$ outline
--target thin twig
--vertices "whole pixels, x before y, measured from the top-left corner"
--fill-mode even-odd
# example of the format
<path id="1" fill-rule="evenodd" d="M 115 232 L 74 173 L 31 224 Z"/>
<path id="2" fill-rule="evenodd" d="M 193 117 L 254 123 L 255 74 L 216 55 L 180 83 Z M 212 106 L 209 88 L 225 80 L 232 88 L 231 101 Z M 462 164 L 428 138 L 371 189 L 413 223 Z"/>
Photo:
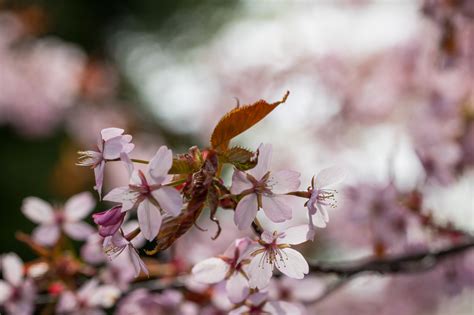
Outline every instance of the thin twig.
<path id="1" fill-rule="evenodd" d="M 353 262 L 339 263 L 335 264 L 325 263 L 320 263 L 310 264 L 310 271 L 314 273 L 334 274 L 345 277 L 350 277 L 360 273 L 371 272 L 375 272 L 380 274 L 409 273 L 425 271 L 430 269 L 443 260 L 447 258 L 461 253 L 474 248 L 474 240 L 470 242 L 435 251 L 426 251 L 417 253 L 371 260 L 364 259 Z"/>

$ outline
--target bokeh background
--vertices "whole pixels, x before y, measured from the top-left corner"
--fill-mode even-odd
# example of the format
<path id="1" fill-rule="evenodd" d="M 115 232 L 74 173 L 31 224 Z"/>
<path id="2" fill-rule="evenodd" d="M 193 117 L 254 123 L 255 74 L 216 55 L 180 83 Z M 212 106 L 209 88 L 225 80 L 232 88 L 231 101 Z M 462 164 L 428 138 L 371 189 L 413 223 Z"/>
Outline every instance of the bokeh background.
<path id="1" fill-rule="evenodd" d="M 369 255 L 374 249 L 366 225 L 350 225 L 367 220 L 362 213 L 377 195 L 386 194 L 388 185 L 398 192 L 423 192 L 425 207 L 437 221 L 470 232 L 474 231 L 474 6 L 472 1 L 347 0 L 343 1 L 131 1 L 26 1 L 0 1 L 0 134 L 2 175 L 0 179 L 0 252 L 15 251 L 25 258 L 32 257 L 30 251 L 13 237 L 17 230 L 30 231 L 33 226 L 20 212 L 22 199 L 31 195 L 59 203 L 76 193 L 93 188 L 92 171 L 75 166 L 78 150 L 94 148 L 100 129 L 112 126 L 123 128 L 133 136 L 137 148 L 131 156 L 148 159 L 163 143 L 180 153 L 193 145 L 206 146 L 213 127 L 220 117 L 239 103 L 248 104 L 261 98 L 271 101 L 279 100 L 287 89 L 291 92 L 288 101 L 257 126 L 237 139 L 237 143 L 255 150 L 262 141 L 274 144 L 274 167 L 301 170 L 303 183 L 307 183 L 316 172 L 325 166 L 340 165 L 348 170 L 346 193 L 342 194 L 341 206 L 335 212 L 334 229 L 321 232 L 321 256 L 334 238 L 339 244 L 336 259 Z M 106 171 L 106 190 L 126 180 L 122 168 L 113 166 Z M 421 235 L 412 233 L 405 241 L 412 245 L 420 241 Z M 305 213 L 303 208 L 294 219 L 303 222 Z M 456 302 L 469 311 L 473 304 Z M 398 251 L 397 246 L 391 247 L 382 243 L 387 250 Z"/>

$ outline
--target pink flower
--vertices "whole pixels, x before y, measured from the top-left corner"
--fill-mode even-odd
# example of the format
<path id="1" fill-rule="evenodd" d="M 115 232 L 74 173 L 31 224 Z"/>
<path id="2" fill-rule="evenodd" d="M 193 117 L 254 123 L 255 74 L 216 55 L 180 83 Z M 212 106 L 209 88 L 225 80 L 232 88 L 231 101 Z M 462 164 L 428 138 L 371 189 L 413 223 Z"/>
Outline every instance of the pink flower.
<path id="1" fill-rule="evenodd" d="M 78 291 L 79 292 L 66 291 L 62 293 L 56 306 L 56 310 L 58 314 L 78 315 L 89 314 L 96 315 L 105 314 L 102 310 L 102 308 L 109 308 L 113 306 L 118 298 L 120 297 L 121 293 L 119 289 L 110 285 L 103 285 L 99 286 L 98 280 L 92 279 L 85 283 Z"/>
<path id="2" fill-rule="evenodd" d="M 267 292 L 258 292 L 249 296 L 244 305 L 241 306 L 229 312 L 229 315 L 241 315 L 245 314 L 260 315 L 297 315 L 301 314 L 301 313 L 297 306 L 287 302 L 279 301 L 268 301 Z"/>
<path id="3" fill-rule="evenodd" d="M 122 211 L 127 211 L 135 207 L 138 207 L 137 215 L 141 231 L 146 239 L 151 241 L 157 236 L 162 222 L 162 211 L 171 216 L 178 216 L 183 205 L 182 198 L 179 192 L 172 187 L 168 187 L 164 183 L 167 178 L 168 172 L 172 165 L 172 152 L 166 146 L 162 146 L 150 162 L 145 173 L 140 170 L 133 172 L 128 186 L 120 187 L 114 189 L 105 196 L 103 200 L 118 202 L 122 203 Z"/>
<path id="4" fill-rule="evenodd" d="M 24 265 L 20 258 L 13 253 L 3 255 L 2 260 L 1 258 L 3 276 L 6 281 L 0 279 L 0 306 L 4 307 L 8 314 L 28 315 L 33 314 L 34 308 L 34 302 L 36 295 L 36 289 L 32 280 L 24 277 Z"/>
<path id="5" fill-rule="evenodd" d="M 83 192 L 72 197 L 68 200 L 62 209 L 55 209 L 48 203 L 36 197 L 29 197 L 23 200 L 22 211 L 24 215 L 34 222 L 40 224 L 32 233 L 33 239 L 40 244 L 48 246 L 54 245 L 59 238 L 61 230 L 73 239 L 78 240 L 84 240 L 95 231 L 89 224 L 79 221 L 84 218 L 92 211 L 95 206 L 95 201 L 89 192 Z"/>
<path id="6" fill-rule="evenodd" d="M 108 210 L 101 212 L 93 214 L 93 219 L 96 224 L 100 226 L 98 230 L 100 235 L 104 237 L 113 235 L 118 231 L 124 220 L 125 214 L 122 210 L 121 204 Z"/>
<path id="7" fill-rule="evenodd" d="M 132 243 L 123 236 L 119 230 L 113 236 L 109 236 L 104 239 L 103 246 L 104 250 L 109 257 L 113 258 L 117 257 L 123 253 L 128 257 L 131 264 L 133 265 L 135 273 L 136 278 L 142 271 L 148 275 L 148 270 L 146 266 L 140 257 Z"/>
<path id="8" fill-rule="evenodd" d="M 236 240 L 225 252 L 222 256 L 210 258 L 200 262 L 193 267 L 192 273 L 196 281 L 209 284 L 218 283 L 226 279 L 226 288 L 227 294 L 231 302 L 236 304 L 242 302 L 247 296 L 249 292 L 248 277 L 244 269 L 245 264 L 249 262 L 242 259 L 242 254 L 245 252 L 251 241 L 249 238 L 242 238 Z"/>
<path id="9" fill-rule="evenodd" d="M 121 159 L 123 161 L 130 172 L 133 170 L 133 165 L 128 155 L 134 148 L 134 144 L 130 143 L 132 139 L 132 135 L 123 135 L 124 130 L 117 128 L 107 128 L 101 130 L 101 137 L 98 141 L 98 151 L 83 151 L 79 152 L 80 156 L 79 161 L 77 165 L 82 166 L 91 166 L 94 170 L 96 185 L 94 189 L 98 191 L 100 198 L 102 189 L 105 166 L 106 161 Z"/>
<path id="10" fill-rule="evenodd" d="M 258 210 L 262 208 L 266 216 L 274 222 L 282 222 L 292 218 L 292 210 L 288 203 L 287 198 L 292 196 L 282 195 L 288 192 L 298 189 L 300 182 L 299 178 L 300 174 L 294 171 L 284 170 L 273 173 L 269 171 L 269 167 L 272 153 L 272 148 L 270 144 L 264 145 L 259 146 L 259 155 L 257 165 L 246 173 L 241 171 L 235 170 L 233 175 L 232 182 L 231 193 L 237 195 L 243 195 L 236 208 L 234 218 L 234 222 L 241 230 L 249 227 L 256 215 Z"/>
<path id="11" fill-rule="evenodd" d="M 332 167 L 321 170 L 316 177 L 312 181 L 311 195 L 307 203 L 309 223 L 308 239 L 313 240 L 315 233 L 315 226 L 318 227 L 324 228 L 329 221 L 329 216 L 326 207 L 335 208 L 337 203 L 335 197 L 336 191 L 332 189 L 327 189 L 327 187 L 341 182 L 344 178 L 344 172 L 339 168 Z M 313 223 L 313 215 L 315 220 Z"/>
<path id="12" fill-rule="evenodd" d="M 268 285 L 272 275 L 274 267 L 290 278 L 301 279 L 309 272 L 309 267 L 304 257 L 297 251 L 291 248 L 291 245 L 299 244 L 307 241 L 308 225 L 301 225 L 289 228 L 282 232 L 272 232 L 264 231 L 255 247 L 248 251 L 251 259 L 248 271 L 250 279 L 249 283 L 251 288 L 263 289 Z"/>

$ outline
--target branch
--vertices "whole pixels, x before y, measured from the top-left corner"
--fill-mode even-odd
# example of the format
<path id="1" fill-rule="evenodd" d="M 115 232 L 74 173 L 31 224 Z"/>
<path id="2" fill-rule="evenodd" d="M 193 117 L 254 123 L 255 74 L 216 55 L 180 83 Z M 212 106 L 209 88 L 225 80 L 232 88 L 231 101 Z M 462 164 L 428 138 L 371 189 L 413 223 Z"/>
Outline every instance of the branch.
<path id="1" fill-rule="evenodd" d="M 428 251 L 417 253 L 371 260 L 364 259 L 359 261 L 333 264 L 325 263 L 310 264 L 310 272 L 316 273 L 333 274 L 343 277 L 351 277 L 360 273 L 373 272 L 381 274 L 407 273 L 422 272 L 431 269 L 440 262 L 447 258 L 461 253 L 474 248 L 474 239 L 469 242 L 436 251 Z"/>

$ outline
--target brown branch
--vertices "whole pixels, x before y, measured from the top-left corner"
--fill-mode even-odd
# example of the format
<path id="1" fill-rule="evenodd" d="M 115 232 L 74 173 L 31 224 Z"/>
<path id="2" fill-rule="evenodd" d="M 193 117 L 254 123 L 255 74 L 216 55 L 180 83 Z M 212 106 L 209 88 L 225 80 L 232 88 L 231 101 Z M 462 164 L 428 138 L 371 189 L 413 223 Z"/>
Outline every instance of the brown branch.
<path id="1" fill-rule="evenodd" d="M 310 264 L 310 272 L 314 273 L 335 274 L 344 277 L 351 277 L 360 273 L 373 272 L 381 274 L 408 273 L 427 271 L 443 260 L 474 248 L 474 240 L 471 241 L 466 243 L 457 245 L 436 251 L 427 251 L 399 256 L 387 257 L 388 258 L 368 260 L 366 259 L 350 262 L 333 264 L 327 263 L 318 263 Z"/>

